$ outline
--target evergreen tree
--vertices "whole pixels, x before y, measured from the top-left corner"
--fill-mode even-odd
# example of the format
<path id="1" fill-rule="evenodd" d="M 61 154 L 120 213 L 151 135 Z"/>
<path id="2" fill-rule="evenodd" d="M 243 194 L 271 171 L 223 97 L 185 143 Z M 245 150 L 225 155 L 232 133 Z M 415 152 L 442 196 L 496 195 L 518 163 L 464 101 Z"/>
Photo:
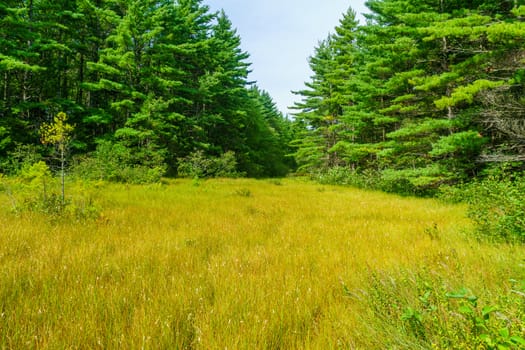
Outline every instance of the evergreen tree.
<path id="1" fill-rule="evenodd" d="M 241 41 L 225 13 L 221 11 L 216 17 L 216 21 L 212 27 L 212 34 L 209 47 L 211 60 L 205 72 L 199 77 L 199 90 L 201 98 L 198 110 L 199 126 L 206 131 L 206 142 L 211 152 L 222 153 L 233 150 L 238 156 L 242 156 L 243 146 L 246 142 L 246 128 L 248 124 L 248 116 L 245 109 L 249 99 L 246 89 L 249 64 L 245 61 L 250 56 L 240 48 Z M 241 165 L 244 162 L 239 158 Z"/>
<path id="2" fill-rule="evenodd" d="M 33 1 L 22 2 L 7 1 L 0 3 L 0 73 L 3 81 L 0 87 L 1 96 L 0 109 L 0 131 L 2 138 L 0 145 L 0 152 L 12 149 L 15 143 L 29 142 L 32 136 L 37 136 L 34 131 L 30 112 L 35 106 L 38 101 L 34 95 L 36 88 L 33 77 L 46 69 L 39 62 L 39 53 L 36 45 L 40 39 L 35 18 Z"/>
<path id="3" fill-rule="evenodd" d="M 519 154 L 523 148 L 522 103 L 519 97 L 522 87 L 521 45 L 524 32 L 520 17 L 524 11 L 521 1 L 459 1 L 371 0 L 366 3 L 371 12 L 367 17 L 367 25 L 356 28 L 348 14 L 344 16 L 334 35 L 319 45 L 311 62 L 314 75 L 306 90 L 300 92 L 304 100 L 296 106 L 302 111 L 297 115 L 305 130 L 294 142 L 298 149 L 295 155 L 299 163 L 306 167 L 347 166 L 357 170 L 374 169 L 380 173 L 384 182 L 392 184 L 393 188 L 406 185 L 414 191 L 432 189 L 444 182 L 452 183 L 476 176 L 483 166 L 479 161 L 520 159 Z"/>
<path id="4" fill-rule="evenodd" d="M 296 114 L 295 118 L 305 126 L 305 131 L 301 134 L 299 139 L 294 141 L 294 146 L 298 149 L 296 153 L 296 158 L 301 170 L 327 167 L 335 165 L 335 159 L 329 156 L 329 149 L 334 146 L 336 141 L 330 127 L 337 122 L 333 114 L 338 113 L 340 109 L 338 105 L 331 103 L 333 87 L 327 76 L 333 69 L 334 65 L 334 54 L 330 43 L 331 39 L 330 37 L 320 43 L 315 49 L 314 55 L 309 59 L 310 67 L 313 72 L 312 81 L 305 83 L 308 90 L 297 91 L 293 93 L 303 96 L 302 102 L 295 104 L 294 108 L 302 111 Z"/>
<path id="5" fill-rule="evenodd" d="M 270 96 L 266 91 L 260 90 L 257 86 L 253 86 L 249 91 L 253 106 L 253 111 L 251 114 L 252 125 L 247 136 L 247 143 L 251 150 L 250 153 L 255 161 L 253 162 L 259 165 L 259 170 L 257 176 L 273 177 L 286 175 L 295 165 L 288 156 L 292 151 L 289 145 L 293 138 L 291 122 L 283 117 L 282 113 L 278 111 L 275 104 Z"/>
<path id="6" fill-rule="evenodd" d="M 478 65 L 486 55 L 482 34 L 483 28 L 491 21 L 491 17 L 475 11 L 480 4 L 454 4 L 448 1 L 432 2 L 387 0 L 368 2 L 374 13 L 370 18 L 374 21 L 367 26 L 366 34 L 375 31 L 384 34 L 374 39 L 387 38 L 386 45 L 392 48 L 399 45 L 392 53 L 391 60 L 385 64 L 384 58 L 377 60 L 390 69 L 385 82 L 379 85 L 383 91 L 380 107 L 375 109 L 380 113 L 379 118 L 393 123 L 384 134 L 385 141 L 376 148 L 379 167 L 389 181 L 407 181 L 416 188 L 433 187 L 443 182 L 453 182 L 474 175 L 479 166 L 473 160 L 479 155 L 486 140 L 482 138 L 473 120 L 476 108 L 469 103 L 478 92 L 495 87 L 501 83 L 489 80 L 479 74 Z M 457 107 L 453 101 L 463 104 Z M 365 43 L 371 39 L 367 35 Z"/>
<path id="7" fill-rule="evenodd" d="M 128 166 L 165 167 L 175 170 L 179 159 L 201 149 L 212 158 L 235 152 L 240 170 L 256 176 L 283 172 L 282 161 L 268 155 L 286 149 L 275 144 L 281 142 L 277 120 L 285 120 L 267 105 L 268 101 L 261 102 L 265 95 L 248 90 L 248 54 L 240 49 L 240 38 L 224 12 L 211 13 L 201 0 L 160 1 L 148 0 L 80 0 L 70 1 L 28 0 L 24 1 L 5 1 L 0 4 L 0 163 L 7 168 L 12 150 L 19 145 L 39 146 L 38 133 L 41 125 L 51 122 L 58 111 L 65 111 L 75 126 L 75 134 L 70 145 L 75 153 L 92 152 L 98 144 L 102 148 L 93 154 L 100 155 L 109 149 L 119 150 Z"/>
<path id="8" fill-rule="evenodd" d="M 296 156 L 299 163 L 304 169 L 319 167 L 330 167 L 343 164 L 339 151 L 342 142 L 356 131 L 352 122 L 343 118 L 345 109 L 353 104 L 353 96 L 348 87 L 351 79 L 355 73 L 357 20 L 355 12 L 350 8 L 344 16 L 336 30 L 335 34 L 331 35 L 316 47 L 314 56 L 310 57 L 310 67 L 313 72 L 312 81 L 305 84 L 308 89 L 296 92 L 296 94 L 303 96 L 303 101 L 296 104 L 294 108 L 300 110 L 295 116 L 307 128 L 294 143 L 297 148 Z"/>

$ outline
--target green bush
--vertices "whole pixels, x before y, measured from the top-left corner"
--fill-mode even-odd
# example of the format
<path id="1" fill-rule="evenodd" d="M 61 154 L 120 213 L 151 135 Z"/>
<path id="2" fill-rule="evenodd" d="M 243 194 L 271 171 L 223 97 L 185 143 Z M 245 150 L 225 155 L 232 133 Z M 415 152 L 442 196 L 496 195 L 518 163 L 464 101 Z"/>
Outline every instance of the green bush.
<path id="1" fill-rule="evenodd" d="M 348 167 L 338 166 L 321 170 L 316 173 L 312 174 L 312 178 L 322 184 L 341 185 L 353 186 L 358 188 L 379 190 L 391 193 L 396 193 L 402 195 L 425 196 L 434 196 L 436 193 L 441 183 L 447 181 L 439 167 L 430 167 L 422 169 L 412 169 L 394 170 L 390 169 L 382 171 L 367 169 L 363 171 L 354 170 Z"/>
<path id="2" fill-rule="evenodd" d="M 441 184 L 446 183 L 450 181 L 450 174 L 448 174 L 438 165 L 432 165 L 425 168 L 405 169 L 389 169 L 383 170 L 380 174 L 380 178 L 378 182 L 377 188 L 383 191 L 405 195 L 411 195 L 427 197 L 435 196 Z"/>
<path id="3" fill-rule="evenodd" d="M 166 167 L 161 157 L 153 159 L 148 159 L 148 162 L 137 160 L 132 154 L 130 149 L 118 143 L 114 143 L 107 141 L 101 141 L 97 147 L 96 151 L 89 155 L 77 160 L 73 168 L 73 176 L 80 179 L 95 180 L 103 180 L 117 182 L 139 184 L 159 182 L 166 171 Z"/>
<path id="4" fill-rule="evenodd" d="M 120 171 L 110 178 L 108 180 L 125 183 L 136 184 L 142 184 L 155 183 L 160 182 L 161 179 L 166 170 L 164 166 L 149 167 L 142 165 L 138 165 L 134 166 L 129 166 L 123 167 Z"/>
<path id="5" fill-rule="evenodd" d="M 479 181 L 456 187 L 448 187 L 442 189 L 441 197 L 449 201 L 460 202 L 466 202 L 469 206 L 468 215 L 475 223 L 477 228 L 477 232 L 482 236 L 498 241 L 511 242 L 525 242 L 525 174 L 508 174 L 504 172 L 499 172 Z"/>
<path id="6" fill-rule="evenodd" d="M 83 181 L 76 184 L 71 183 L 72 191 L 67 197 L 63 198 L 61 191 L 61 184 L 58 178 L 52 176 L 50 169 L 43 161 L 39 161 L 31 165 L 25 165 L 20 171 L 19 176 L 15 177 L 5 177 L 0 175 L 0 191 L 4 191 L 7 195 L 11 206 L 12 212 L 17 214 L 32 213 L 38 213 L 43 214 L 53 219 L 81 220 L 98 218 L 99 214 L 99 209 L 95 202 L 96 194 L 94 191 L 95 187 L 88 181 Z"/>
<path id="7" fill-rule="evenodd" d="M 326 169 L 314 174 L 313 177 L 315 180 L 322 184 L 329 185 L 354 185 L 357 174 L 349 168 L 340 166 Z"/>
<path id="8" fill-rule="evenodd" d="M 227 177 L 234 178 L 242 176 L 243 174 L 237 171 L 237 161 L 234 152 L 230 151 L 226 152 L 219 157 L 215 157 L 207 155 L 202 151 L 199 150 L 190 154 L 186 157 L 179 159 L 178 175 L 182 177 L 195 178 L 208 178 Z"/>
<path id="9" fill-rule="evenodd" d="M 5 174 L 10 175 L 18 175 L 25 168 L 29 167 L 42 159 L 41 151 L 38 146 L 30 145 L 24 145 L 18 144 L 13 151 L 10 152 L 8 156 L 0 162 L 0 169 L 2 169 Z"/>
<path id="10" fill-rule="evenodd" d="M 313 174 L 313 179 L 322 184 L 329 185 L 337 185 L 352 186 L 360 188 L 372 189 L 376 187 L 378 178 L 377 174 L 369 170 L 363 172 L 359 172 L 348 167 L 339 166 L 326 169 L 317 173 Z"/>

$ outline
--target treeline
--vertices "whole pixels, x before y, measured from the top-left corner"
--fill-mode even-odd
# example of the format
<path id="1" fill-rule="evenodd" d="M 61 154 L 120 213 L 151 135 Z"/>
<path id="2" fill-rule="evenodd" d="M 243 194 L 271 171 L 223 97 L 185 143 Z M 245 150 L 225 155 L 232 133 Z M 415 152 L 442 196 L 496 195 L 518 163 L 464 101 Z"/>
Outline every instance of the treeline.
<path id="1" fill-rule="evenodd" d="M 39 132 L 42 125 L 49 122 L 60 112 L 65 112 L 74 130 L 69 149 L 71 156 L 86 172 L 98 165 L 115 172 L 133 169 L 157 169 L 159 174 L 176 175 L 181 164 L 186 171 L 205 171 L 209 169 L 192 169 L 191 161 L 198 159 L 200 165 L 225 163 L 237 173 L 252 176 L 282 176 L 295 164 L 287 157 L 292 136 L 292 124 L 277 109 L 270 95 L 247 80 L 249 69 L 248 54 L 240 49 L 240 39 L 224 12 L 213 13 L 199 0 L 9 0 L 0 2 L 0 173 L 13 173 L 19 170 L 22 163 L 50 155 L 52 151 L 42 145 Z"/>
<path id="2" fill-rule="evenodd" d="M 296 159 L 302 170 L 321 173 L 342 182 L 355 175 L 363 181 L 375 181 L 381 189 L 409 193 L 430 193 L 443 184 L 455 184 L 473 179 L 502 163 L 515 170 L 522 170 L 525 157 L 525 101 L 524 97 L 525 69 L 525 2 L 521 0 L 369 0 L 366 25 L 359 25 L 353 10 L 349 10 L 329 37 L 320 42 L 310 60 L 313 75 L 303 91 L 297 91 L 302 101 L 296 104 L 298 122 L 302 124 L 304 132 L 294 141 Z"/>

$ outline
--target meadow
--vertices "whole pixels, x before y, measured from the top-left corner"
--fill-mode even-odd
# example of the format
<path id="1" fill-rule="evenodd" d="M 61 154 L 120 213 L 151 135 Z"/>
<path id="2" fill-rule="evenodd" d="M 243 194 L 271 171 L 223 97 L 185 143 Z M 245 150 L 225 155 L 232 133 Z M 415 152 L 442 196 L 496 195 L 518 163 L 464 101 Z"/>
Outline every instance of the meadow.
<path id="1" fill-rule="evenodd" d="M 479 241 L 472 234 L 472 225 L 466 218 L 464 206 L 444 204 L 436 200 L 407 198 L 345 187 L 323 186 L 298 179 L 268 180 L 222 179 L 205 181 L 173 180 L 156 185 L 101 184 L 90 190 L 100 214 L 95 218 L 61 218 L 31 211 L 12 212 L 8 191 L 0 191 L 0 349 L 388 349 L 464 349 L 519 348 L 524 336 L 525 291 L 524 246 Z"/>

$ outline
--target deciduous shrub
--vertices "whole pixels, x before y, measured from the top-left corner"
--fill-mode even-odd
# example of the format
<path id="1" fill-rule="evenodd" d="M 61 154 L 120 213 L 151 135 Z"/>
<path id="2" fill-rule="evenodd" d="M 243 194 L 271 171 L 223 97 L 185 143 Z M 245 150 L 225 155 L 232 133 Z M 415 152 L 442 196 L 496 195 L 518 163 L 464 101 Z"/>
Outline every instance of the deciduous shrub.
<path id="1" fill-rule="evenodd" d="M 141 163 L 136 161 L 131 153 L 130 149 L 118 143 L 114 143 L 107 141 L 101 141 L 97 147 L 96 151 L 89 155 L 77 160 L 76 164 L 73 167 L 73 176 L 80 179 L 99 180 L 137 184 L 152 183 L 159 182 L 166 171 L 166 167 L 161 157 L 150 159 L 148 164 Z"/>
<path id="2" fill-rule="evenodd" d="M 7 175 L 19 175 L 23 168 L 30 166 L 43 159 L 40 152 L 39 147 L 34 145 L 27 145 L 17 144 L 13 151 L 9 153 L 7 158 L 0 162 L 0 169 Z"/>
<path id="3" fill-rule="evenodd" d="M 94 198 L 97 198 L 96 189 L 89 181 L 82 181 L 75 184 L 71 183 L 72 192 L 64 199 L 60 190 L 61 185 L 59 179 L 53 176 L 47 164 L 42 161 L 39 161 L 32 165 L 25 165 L 21 170 L 19 176 L 10 178 L 0 175 L 0 191 L 4 191 L 8 197 L 12 212 L 17 214 L 32 213 L 38 213 L 43 214 L 53 219 L 64 218 L 68 220 L 78 220 L 93 219 L 98 217 L 100 210 Z"/>
<path id="4" fill-rule="evenodd" d="M 234 152 L 230 151 L 224 153 L 218 157 L 207 155 L 202 151 L 199 150 L 190 154 L 186 157 L 179 159 L 178 174 L 182 177 L 196 178 L 231 177 L 235 178 L 244 175 L 237 171 L 237 161 Z"/>
<path id="5" fill-rule="evenodd" d="M 481 235 L 497 241 L 516 242 L 525 242 L 525 175 L 508 173 L 503 171 L 494 173 L 482 180 L 454 188 L 451 187 L 442 189 L 441 197 L 449 200 L 458 202 L 463 201 L 469 204 L 468 216 L 477 224 L 477 232 Z"/>

